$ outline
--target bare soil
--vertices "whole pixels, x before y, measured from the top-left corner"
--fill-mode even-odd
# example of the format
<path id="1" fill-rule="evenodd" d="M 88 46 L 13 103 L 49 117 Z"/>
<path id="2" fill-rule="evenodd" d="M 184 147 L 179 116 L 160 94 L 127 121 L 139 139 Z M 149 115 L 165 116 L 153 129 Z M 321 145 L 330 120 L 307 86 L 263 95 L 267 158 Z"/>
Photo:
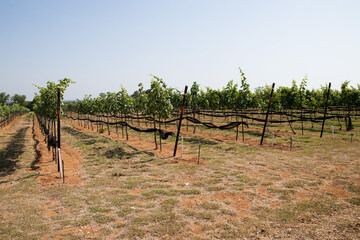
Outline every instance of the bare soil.
<path id="1" fill-rule="evenodd" d="M 59 173 L 57 163 L 53 159 L 53 152 L 47 146 L 44 139 L 44 134 L 40 131 L 40 126 L 36 119 L 34 121 L 34 126 L 33 135 L 36 142 L 37 142 L 36 151 L 38 151 L 38 160 L 35 166 L 39 175 L 38 179 L 43 186 L 50 185 L 59 184 L 63 184 L 62 180 Z M 65 184 L 81 184 L 84 180 L 81 175 L 81 168 L 80 163 L 82 158 L 80 154 L 76 151 L 65 145 L 61 146 L 61 158 L 64 162 Z"/>

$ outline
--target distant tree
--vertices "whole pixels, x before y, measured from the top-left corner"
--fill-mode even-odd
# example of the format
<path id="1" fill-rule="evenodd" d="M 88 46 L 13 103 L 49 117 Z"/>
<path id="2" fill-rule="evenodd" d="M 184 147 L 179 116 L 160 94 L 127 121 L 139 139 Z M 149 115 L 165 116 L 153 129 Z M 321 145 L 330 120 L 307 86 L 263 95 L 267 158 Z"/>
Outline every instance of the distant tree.
<path id="1" fill-rule="evenodd" d="M 10 95 L 5 93 L 6 92 L 1 92 L 0 95 L 0 105 L 4 105 L 9 99 Z"/>
<path id="2" fill-rule="evenodd" d="M 23 95 L 16 94 L 11 97 L 11 101 L 14 101 L 12 102 L 17 103 L 23 106 L 24 106 L 26 98 L 26 97 L 27 96 Z"/>
<path id="3" fill-rule="evenodd" d="M 107 94 L 105 93 L 99 93 L 99 97 L 104 98 L 106 98 Z"/>
<path id="4" fill-rule="evenodd" d="M 135 90 L 133 93 L 132 95 L 131 93 L 131 97 L 136 98 L 138 97 L 140 93 L 139 90 Z"/>

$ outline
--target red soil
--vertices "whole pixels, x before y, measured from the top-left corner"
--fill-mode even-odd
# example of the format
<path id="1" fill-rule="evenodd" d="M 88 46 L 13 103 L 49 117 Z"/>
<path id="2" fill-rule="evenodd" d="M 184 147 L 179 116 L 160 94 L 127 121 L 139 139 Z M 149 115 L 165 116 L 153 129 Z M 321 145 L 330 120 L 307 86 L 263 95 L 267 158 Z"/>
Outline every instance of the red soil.
<path id="1" fill-rule="evenodd" d="M 36 165 L 39 176 L 38 179 L 40 183 L 44 186 L 58 184 L 63 182 L 60 178 L 60 174 L 57 169 L 57 165 L 54 161 L 52 152 L 48 150 L 47 145 L 44 141 L 44 136 L 40 129 L 39 123 L 35 119 L 34 126 L 34 137 L 38 142 L 37 146 L 37 150 L 41 154 Z M 64 163 L 65 184 L 70 184 L 72 185 L 81 183 L 85 180 L 81 178 L 81 174 L 80 163 L 81 159 L 81 155 L 64 144 L 61 148 L 61 157 Z"/>

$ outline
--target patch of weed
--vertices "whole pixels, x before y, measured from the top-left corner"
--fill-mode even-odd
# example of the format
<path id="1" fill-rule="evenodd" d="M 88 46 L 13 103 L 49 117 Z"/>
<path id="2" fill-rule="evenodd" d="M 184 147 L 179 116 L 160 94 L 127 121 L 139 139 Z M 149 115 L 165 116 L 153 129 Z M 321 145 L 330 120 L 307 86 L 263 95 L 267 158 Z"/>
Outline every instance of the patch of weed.
<path id="1" fill-rule="evenodd" d="M 286 222 L 291 222 L 301 218 L 307 218 L 312 219 L 316 215 L 325 215 L 330 214 L 338 209 L 339 207 L 333 200 L 329 199 L 323 200 L 310 200 L 302 201 L 292 204 L 286 206 L 281 208 L 276 211 L 276 217 L 279 221 Z"/>
<path id="2" fill-rule="evenodd" d="M 298 188 L 298 187 L 300 188 L 304 186 L 304 185 L 303 181 L 299 180 L 292 180 L 285 182 L 283 185 L 288 188 Z"/>
<path id="3" fill-rule="evenodd" d="M 201 207 L 207 210 L 215 210 L 219 209 L 220 205 L 219 207 L 219 204 L 215 203 L 213 203 L 205 201 L 206 202 L 201 203 L 200 206 Z"/>
<path id="4" fill-rule="evenodd" d="M 205 189 L 210 192 L 217 191 L 221 191 L 225 189 L 225 187 L 216 185 L 214 186 L 210 186 Z"/>
<path id="5" fill-rule="evenodd" d="M 103 208 L 99 206 L 93 206 L 89 208 L 89 211 L 93 213 L 103 213 L 111 211 L 111 209 L 107 208 Z"/>
<path id="6" fill-rule="evenodd" d="M 93 220 L 97 223 L 102 224 L 111 223 L 109 222 L 114 222 L 115 220 L 115 218 L 113 216 L 101 214 L 96 214 L 98 215 L 93 216 Z"/>
<path id="7" fill-rule="evenodd" d="M 240 175 L 236 176 L 236 177 L 239 182 L 246 183 L 248 185 L 253 186 L 257 185 L 260 181 L 257 179 L 251 178 L 245 175 Z"/>
<path id="8" fill-rule="evenodd" d="M 196 218 L 206 220 L 212 220 L 214 219 L 214 215 L 211 212 L 207 211 L 200 211 L 202 212 L 197 212 L 197 214 L 195 216 Z"/>
<path id="9" fill-rule="evenodd" d="M 174 198 L 169 198 L 165 200 L 161 203 L 161 208 L 165 210 L 166 211 L 171 211 L 179 201 L 180 200 L 178 200 Z"/>
<path id="10" fill-rule="evenodd" d="M 355 205 L 360 206 L 360 198 L 350 198 L 352 199 L 347 199 L 348 202 Z"/>
<path id="11" fill-rule="evenodd" d="M 290 196 L 295 193 L 295 191 L 291 189 L 286 189 L 272 188 L 268 188 L 267 190 L 272 193 L 280 194 L 279 199 L 284 200 L 288 200 L 292 197 Z"/>
<path id="12" fill-rule="evenodd" d="M 352 183 L 348 186 L 348 190 L 353 193 L 358 194 L 360 195 L 360 186 L 357 185 L 353 183 Z"/>

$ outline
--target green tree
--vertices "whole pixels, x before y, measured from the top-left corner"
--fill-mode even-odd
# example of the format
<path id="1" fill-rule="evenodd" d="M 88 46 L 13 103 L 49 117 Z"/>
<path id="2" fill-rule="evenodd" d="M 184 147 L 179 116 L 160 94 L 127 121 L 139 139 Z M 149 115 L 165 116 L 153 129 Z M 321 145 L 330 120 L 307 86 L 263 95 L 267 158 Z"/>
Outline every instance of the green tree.
<path id="1" fill-rule="evenodd" d="M 24 106 L 26 98 L 26 97 L 27 96 L 23 95 L 16 94 L 11 97 L 11 101 L 13 101 L 13 102 L 18 104 Z"/>
<path id="2" fill-rule="evenodd" d="M 0 105 L 3 105 L 9 100 L 10 96 L 11 95 L 4 93 L 6 92 L 1 92 L 0 95 Z"/>

